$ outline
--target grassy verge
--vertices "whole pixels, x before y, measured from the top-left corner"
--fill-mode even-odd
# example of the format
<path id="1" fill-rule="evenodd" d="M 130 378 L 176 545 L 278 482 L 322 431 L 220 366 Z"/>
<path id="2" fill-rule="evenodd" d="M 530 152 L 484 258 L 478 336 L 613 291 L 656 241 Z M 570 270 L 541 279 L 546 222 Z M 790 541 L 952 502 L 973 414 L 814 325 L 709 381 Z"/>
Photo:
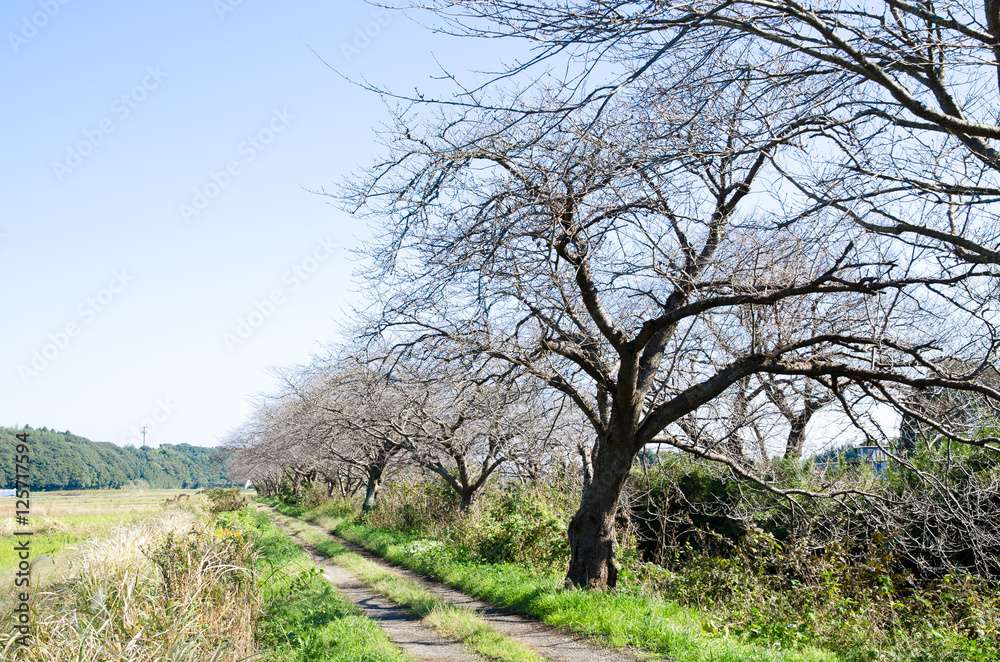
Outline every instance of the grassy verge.
<path id="1" fill-rule="evenodd" d="M 357 575 L 374 590 L 422 619 L 427 624 L 445 636 L 463 643 L 485 657 L 506 662 L 544 662 L 544 658 L 525 645 L 492 629 L 482 618 L 467 610 L 457 607 L 434 595 L 418 584 L 387 571 L 378 565 L 348 550 L 325 535 L 309 529 L 297 530 L 297 535 L 318 551 Z"/>
<path id="2" fill-rule="evenodd" d="M 394 531 L 370 528 L 352 521 L 337 520 L 267 501 L 287 514 L 317 521 L 328 526 L 337 534 L 359 544 L 391 561 L 425 574 L 487 602 L 533 616 L 551 625 L 587 635 L 615 647 L 630 646 L 643 651 L 669 656 L 677 662 L 838 662 L 842 657 L 807 645 L 789 648 L 777 643 L 769 645 L 732 635 L 714 625 L 703 614 L 675 603 L 624 591 L 600 593 L 564 588 L 562 575 L 535 572 L 510 564 L 482 564 L 458 558 L 441 543 Z"/>

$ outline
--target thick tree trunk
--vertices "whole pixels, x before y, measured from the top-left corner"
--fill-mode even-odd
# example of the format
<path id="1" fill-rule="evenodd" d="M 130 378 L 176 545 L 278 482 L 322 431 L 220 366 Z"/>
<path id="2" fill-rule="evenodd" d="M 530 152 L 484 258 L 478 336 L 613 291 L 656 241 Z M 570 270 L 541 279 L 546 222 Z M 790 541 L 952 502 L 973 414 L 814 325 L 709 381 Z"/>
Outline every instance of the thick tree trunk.
<path id="1" fill-rule="evenodd" d="M 475 493 L 475 489 L 460 492 L 461 499 L 460 508 L 462 512 L 467 512 L 472 506 L 474 502 Z"/>
<path id="2" fill-rule="evenodd" d="M 803 413 L 793 419 L 790 423 L 790 431 L 786 442 L 786 446 L 784 454 L 784 459 L 800 459 L 802 454 L 805 438 L 806 427 L 809 416 Z"/>
<path id="3" fill-rule="evenodd" d="M 570 522 L 568 531 L 571 553 L 571 558 L 567 579 L 576 586 L 594 589 L 612 588 L 617 584 L 618 567 L 615 557 L 617 545 L 614 526 L 619 498 L 630 469 L 635 454 L 620 445 L 603 445 L 592 459 L 593 471 L 589 485 L 584 489 L 580 507 Z"/>
<path id="4" fill-rule="evenodd" d="M 383 471 L 380 469 L 378 470 L 369 470 L 365 499 L 362 506 L 362 512 L 368 512 L 375 507 L 382 480 Z"/>

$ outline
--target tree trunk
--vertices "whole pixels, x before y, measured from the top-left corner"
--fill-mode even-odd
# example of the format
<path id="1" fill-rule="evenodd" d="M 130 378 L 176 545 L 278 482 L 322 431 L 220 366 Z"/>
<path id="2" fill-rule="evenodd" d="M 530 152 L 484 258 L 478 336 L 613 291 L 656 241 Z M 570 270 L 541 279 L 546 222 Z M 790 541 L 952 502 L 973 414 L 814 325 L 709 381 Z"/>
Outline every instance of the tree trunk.
<path id="1" fill-rule="evenodd" d="M 473 506 L 475 494 L 475 489 L 471 489 L 460 492 L 461 498 L 460 509 L 462 512 L 466 512 Z"/>
<path id="2" fill-rule="evenodd" d="M 581 443 L 576 447 L 581 458 L 583 477 L 583 489 L 585 490 L 590 486 L 592 477 L 592 472 L 591 451 L 585 446 L 587 445 Z"/>
<path id="3" fill-rule="evenodd" d="M 786 446 L 784 454 L 784 460 L 794 459 L 796 460 L 801 458 L 805 437 L 806 426 L 809 418 L 804 412 L 790 421 L 791 428 L 786 442 Z"/>
<path id="4" fill-rule="evenodd" d="M 624 444 L 614 444 L 602 443 L 591 458 L 593 471 L 589 485 L 584 489 L 580 507 L 570 522 L 568 530 L 571 553 L 571 558 L 567 579 L 578 587 L 597 589 L 613 588 L 617 584 L 618 567 L 615 557 L 617 545 L 614 526 L 619 498 L 630 469 L 635 454 L 626 449 Z"/>
<path id="5" fill-rule="evenodd" d="M 374 508 L 376 504 L 381 485 L 383 472 L 381 469 L 375 470 L 371 468 L 368 472 L 368 478 L 365 499 L 362 506 L 362 513 L 368 512 Z"/>

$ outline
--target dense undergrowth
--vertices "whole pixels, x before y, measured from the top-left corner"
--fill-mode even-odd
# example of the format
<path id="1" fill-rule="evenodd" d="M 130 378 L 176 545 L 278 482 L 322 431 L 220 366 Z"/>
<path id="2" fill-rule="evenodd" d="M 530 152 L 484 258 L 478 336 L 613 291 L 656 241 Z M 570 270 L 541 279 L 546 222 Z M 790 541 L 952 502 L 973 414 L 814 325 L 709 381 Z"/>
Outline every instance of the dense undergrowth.
<path id="1" fill-rule="evenodd" d="M 507 484 L 484 493 L 469 514 L 460 514 L 454 494 L 437 483 L 401 484 L 385 488 L 378 508 L 361 518 L 353 502 L 326 500 L 318 491 L 268 500 L 287 514 L 322 523 L 394 560 L 441 579 L 486 600 L 518 609 L 554 624 L 600 636 L 612 643 L 667 654 L 678 660 L 726 659 L 729 653 L 720 648 L 705 658 L 706 641 L 747 648 L 730 659 L 810 659 L 927 661 L 983 661 L 1000 659 L 1000 596 L 996 584 L 959 568 L 944 569 L 938 574 L 921 574 L 905 561 L 889 531 L 868 531 L 856 524 L 835 541 L 827 531 L 809 533 L 809 526 L 831 526 L 847 516 L 828 502 L 808 503 L 792 515 L 760 496 L 750 513 L 727 510 L 729 496 L 738 492 L 746 506 L 746 488 L 727 481 L 723 473 L 692 462 L 680 461 L 633 478 L 629 504 L 619 519 L 619 561 L 622 566 L 619 588 L 604 595 L 565 589 L 562 582 L 568 556 L 565 529 L 578 497 L 565 480 L 538 485 Z"/>
<path id="2" fill-rule="evenodd" d="M 238 515 L 226 514 L 213 521 L 187 510 L 174 510 L 140 523 L 122 525 L 110 531 L 108 536 L 81 543 L 66 560 L 64 568 L 49 568 L 59 576 L 35 589 L 31 602 L 31 647 L 21 646 L 13 633 L 0 642 L 0 658 L 7 660 L 76 660 L 80 662 L 115 660 L 139 662 L 182 659 L 194 661 L 241 660 L 255 652 L 254 629 L 259 607 L 255 567 L 256 553 L 251 536 Z M 11 594 L 0 600 L 0 620 L 10 623 L 15 603 Z"/>

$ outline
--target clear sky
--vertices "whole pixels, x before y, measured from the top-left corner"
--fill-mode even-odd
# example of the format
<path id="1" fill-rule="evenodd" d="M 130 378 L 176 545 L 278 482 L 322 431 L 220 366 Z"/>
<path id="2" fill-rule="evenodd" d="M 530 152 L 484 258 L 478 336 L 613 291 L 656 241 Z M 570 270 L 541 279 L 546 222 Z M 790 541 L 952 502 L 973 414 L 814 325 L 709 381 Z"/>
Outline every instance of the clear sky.
<path id="1" fill-rule="evenodd" d="M 345 82 L 331 68 L 403 92 L 434 87 L 439 62 L 456 73 L 498 67 L 498 45 L 436 36 L 405 15 L 383 13 L 359 0 L 180 0 L 173 2 L 50 0 L 6 0 L 0 9 L 0 79 L 4 93 L 0 171 L 0 301 L 4 302 L 0 331 L 0 424 L 65 429 L 95 440 L 134 444 L 140 424 L 148 425 L 147 442 L 213 445 L 250 413 L 247 397 L 275 387 L 265 368 L 303 362 L 333 339 L 359 297 L 350 248 L 365 240 L 365 225 L 310 191 L 332 187 L 379 152 L 372 131 L 388 116 L 381 99 Z"/>

